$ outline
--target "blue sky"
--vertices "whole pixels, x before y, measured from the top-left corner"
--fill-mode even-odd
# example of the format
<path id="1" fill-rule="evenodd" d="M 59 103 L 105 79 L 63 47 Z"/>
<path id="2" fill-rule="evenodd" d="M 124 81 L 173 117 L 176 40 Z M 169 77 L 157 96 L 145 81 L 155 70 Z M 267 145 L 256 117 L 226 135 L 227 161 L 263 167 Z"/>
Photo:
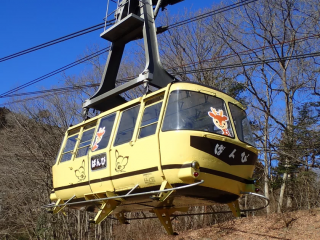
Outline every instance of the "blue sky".
<path id="1" fill-rule="evenodd" d="M 106 12 L 107 0 L 96 0 L 92 1 L 86 0 L 57 0 L 53 1 L 45 0 L 5 0 L 0 2 L 0 30 L 1 34 L 0 41 L 0 58 L 66 35 L 102 22 Z M 98 44 L 102 47 L 107 47 L 109 43 L 99 37 L 102 30 L 90 33 L 19 57 L 0 63 L 0 94 L 29 81 L 39 77 L 75 61 L 79 55 L 83 54 L 86 48 L 94 44 Z M 185 9 L 197 10 L 203 8 L 210 8 L 213 4 L 221 2 L 218 0 L 202 0 L 198 1 L 190 0 L 186 0 L 178 4 L 166 7 L 172 13 L 176 13 Z M 49 88 L 54 85 L 58 85 L 60 77 L 56 75 L 30 87 L 22 90 L 19 92 L 34 91 L 44 88 Z M 65 71 L 66 74 L 77 74 L 84 68 L 83 64 Z M 0 104 L 8 100 L 10 99 L 0 99 Z"/>

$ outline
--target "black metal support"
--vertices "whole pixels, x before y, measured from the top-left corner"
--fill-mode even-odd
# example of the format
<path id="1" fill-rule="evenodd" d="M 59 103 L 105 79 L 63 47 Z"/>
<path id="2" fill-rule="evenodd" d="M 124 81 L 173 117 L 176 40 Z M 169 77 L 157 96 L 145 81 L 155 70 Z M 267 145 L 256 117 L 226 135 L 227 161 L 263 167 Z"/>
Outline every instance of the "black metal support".
<path id="1" fill-rule="evenodd" d="M 129 0 L 127 1 L 122 1 L 115 13 L 118 22 L 113 26 L 101 34 L 101 37 L 112 42 L 112 44 L 106 64 L 99 89 L 92 97 L 84 102 L 83 108 L 87 109 L 91 108 L 102 111 L 105 111 L 126 102 L 119 94 L 143 84 L 149 84 L 157 88 L 162 88 L 174 80 L 174 77 L 164 70 L 161 63 L 160 58 L 157 40 L 157 31 L 155 24 L 153 5 L 157 4 L 159 0 Z M 146 65 L 144 71 L 136 78 L 120 86 L 116 87 L 116 79 L 126 43 L 142 37 L 143 35 L 146 60 Z M 157 6 L 163 7 L 169 4 L 174 4 L 182 0 L 163 0 Z M 158 32 L 162 32 L 166 29 L 160 29 Z"/>

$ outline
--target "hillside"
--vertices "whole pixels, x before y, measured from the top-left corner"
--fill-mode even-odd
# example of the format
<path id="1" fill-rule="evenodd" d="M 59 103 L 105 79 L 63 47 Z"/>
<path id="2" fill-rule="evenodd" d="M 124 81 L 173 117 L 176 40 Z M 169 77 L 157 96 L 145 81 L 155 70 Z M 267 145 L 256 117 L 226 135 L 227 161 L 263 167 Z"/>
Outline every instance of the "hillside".
<path id="1" fill-rule="evenodd" d="M 207 240 L 222 239 L 226 240 L 237 239 L 297 239 L 320 239 L 320 209 L 312 209 L 314 210 L 306 211 L 308 210 L 287 213 L 283 214 L 274 214 L 267 216 L 250 217 L 232 220 L 209 227 L 196 230 L 191 230 L 184 232 L 179 232 L 179 236 L 165 236 L 160 239 L 163 240 L 189 240 L 198 239 Z"/>

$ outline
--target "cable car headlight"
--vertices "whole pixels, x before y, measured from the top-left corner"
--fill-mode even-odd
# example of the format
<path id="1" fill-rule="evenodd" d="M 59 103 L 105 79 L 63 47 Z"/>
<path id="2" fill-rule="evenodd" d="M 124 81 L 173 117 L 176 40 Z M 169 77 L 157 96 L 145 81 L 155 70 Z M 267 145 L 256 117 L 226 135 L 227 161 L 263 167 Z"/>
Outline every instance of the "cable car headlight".
<path id="1" fill-rule="evenodd" d="M 183 167 L 179 170 L 178 176 L 183 182 L 188 183 L 194 183 L 197 177 L 198 178 L 200 175 L 200 165 L 197 161 L 193 161 L 191 162 L 186 162 L 181 165 L 185 166 Z"/>
<path id="2" fill-rule="evenodd" d="M 200 169 L 200 165 L 197 161 L 193 161 L 191 164 L 191 166 L 195 171 L 199 171 Z"/>
<path id="3" fill-rule="evenodd" d="M 196 179 L 199 175 L 200 169 L 200 165 L 197 161 L 193 161 L 191 164 L 191 168 L 192 167 L 194 171 L 192 171 L 193 173 L 193 175 Z"/>

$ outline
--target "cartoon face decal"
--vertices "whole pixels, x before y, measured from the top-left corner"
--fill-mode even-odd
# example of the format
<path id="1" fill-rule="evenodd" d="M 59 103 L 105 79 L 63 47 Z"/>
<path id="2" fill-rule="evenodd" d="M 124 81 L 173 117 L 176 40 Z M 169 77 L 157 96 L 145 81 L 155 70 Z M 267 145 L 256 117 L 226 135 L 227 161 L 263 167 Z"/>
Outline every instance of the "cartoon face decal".
<path id="1" fill-rule="evenodd" d="M 96 134 L 96 138 L 91 150 L 93 151 L 97 150 L 99 146 L 98 144 L 102 139 L 102 138 L 105 133 L 105 127 L 101 128 L 100 127 Z"/>
<path id="2" fill-rule="evenodd" d="M 79 181 L 81 181 L 85 180 L 86 177 L 85 172 L 85 162 L 83 159 L 82 164 L 76 171 L 75 169 L 75 174 Z"/>
<path id="3" fill-rule="evenodd" d="M 229 133 L 227 121 L 229 120 L 227 116 L 223 114 L 223 110 L 219 109 L 218 111 L 214 108 L 211 107 L 211 112 L 208 112 L 208 115 L 213 119 L 213 123 L 214 123 L 216 127 L 222 130 L 222 134 L 227 136 L 231 136 L 230 131 Z"/>
<path id="4" fill-rule="evenodd" d="M 120 155 L 119 154 L 117 150 L 115 152 L 116 161 L 115 168 L 116 173 L 117 172 L 123 172 L 123 171 L 128 163 L 128 160 L 129 156 L 124 157 Z"/>

